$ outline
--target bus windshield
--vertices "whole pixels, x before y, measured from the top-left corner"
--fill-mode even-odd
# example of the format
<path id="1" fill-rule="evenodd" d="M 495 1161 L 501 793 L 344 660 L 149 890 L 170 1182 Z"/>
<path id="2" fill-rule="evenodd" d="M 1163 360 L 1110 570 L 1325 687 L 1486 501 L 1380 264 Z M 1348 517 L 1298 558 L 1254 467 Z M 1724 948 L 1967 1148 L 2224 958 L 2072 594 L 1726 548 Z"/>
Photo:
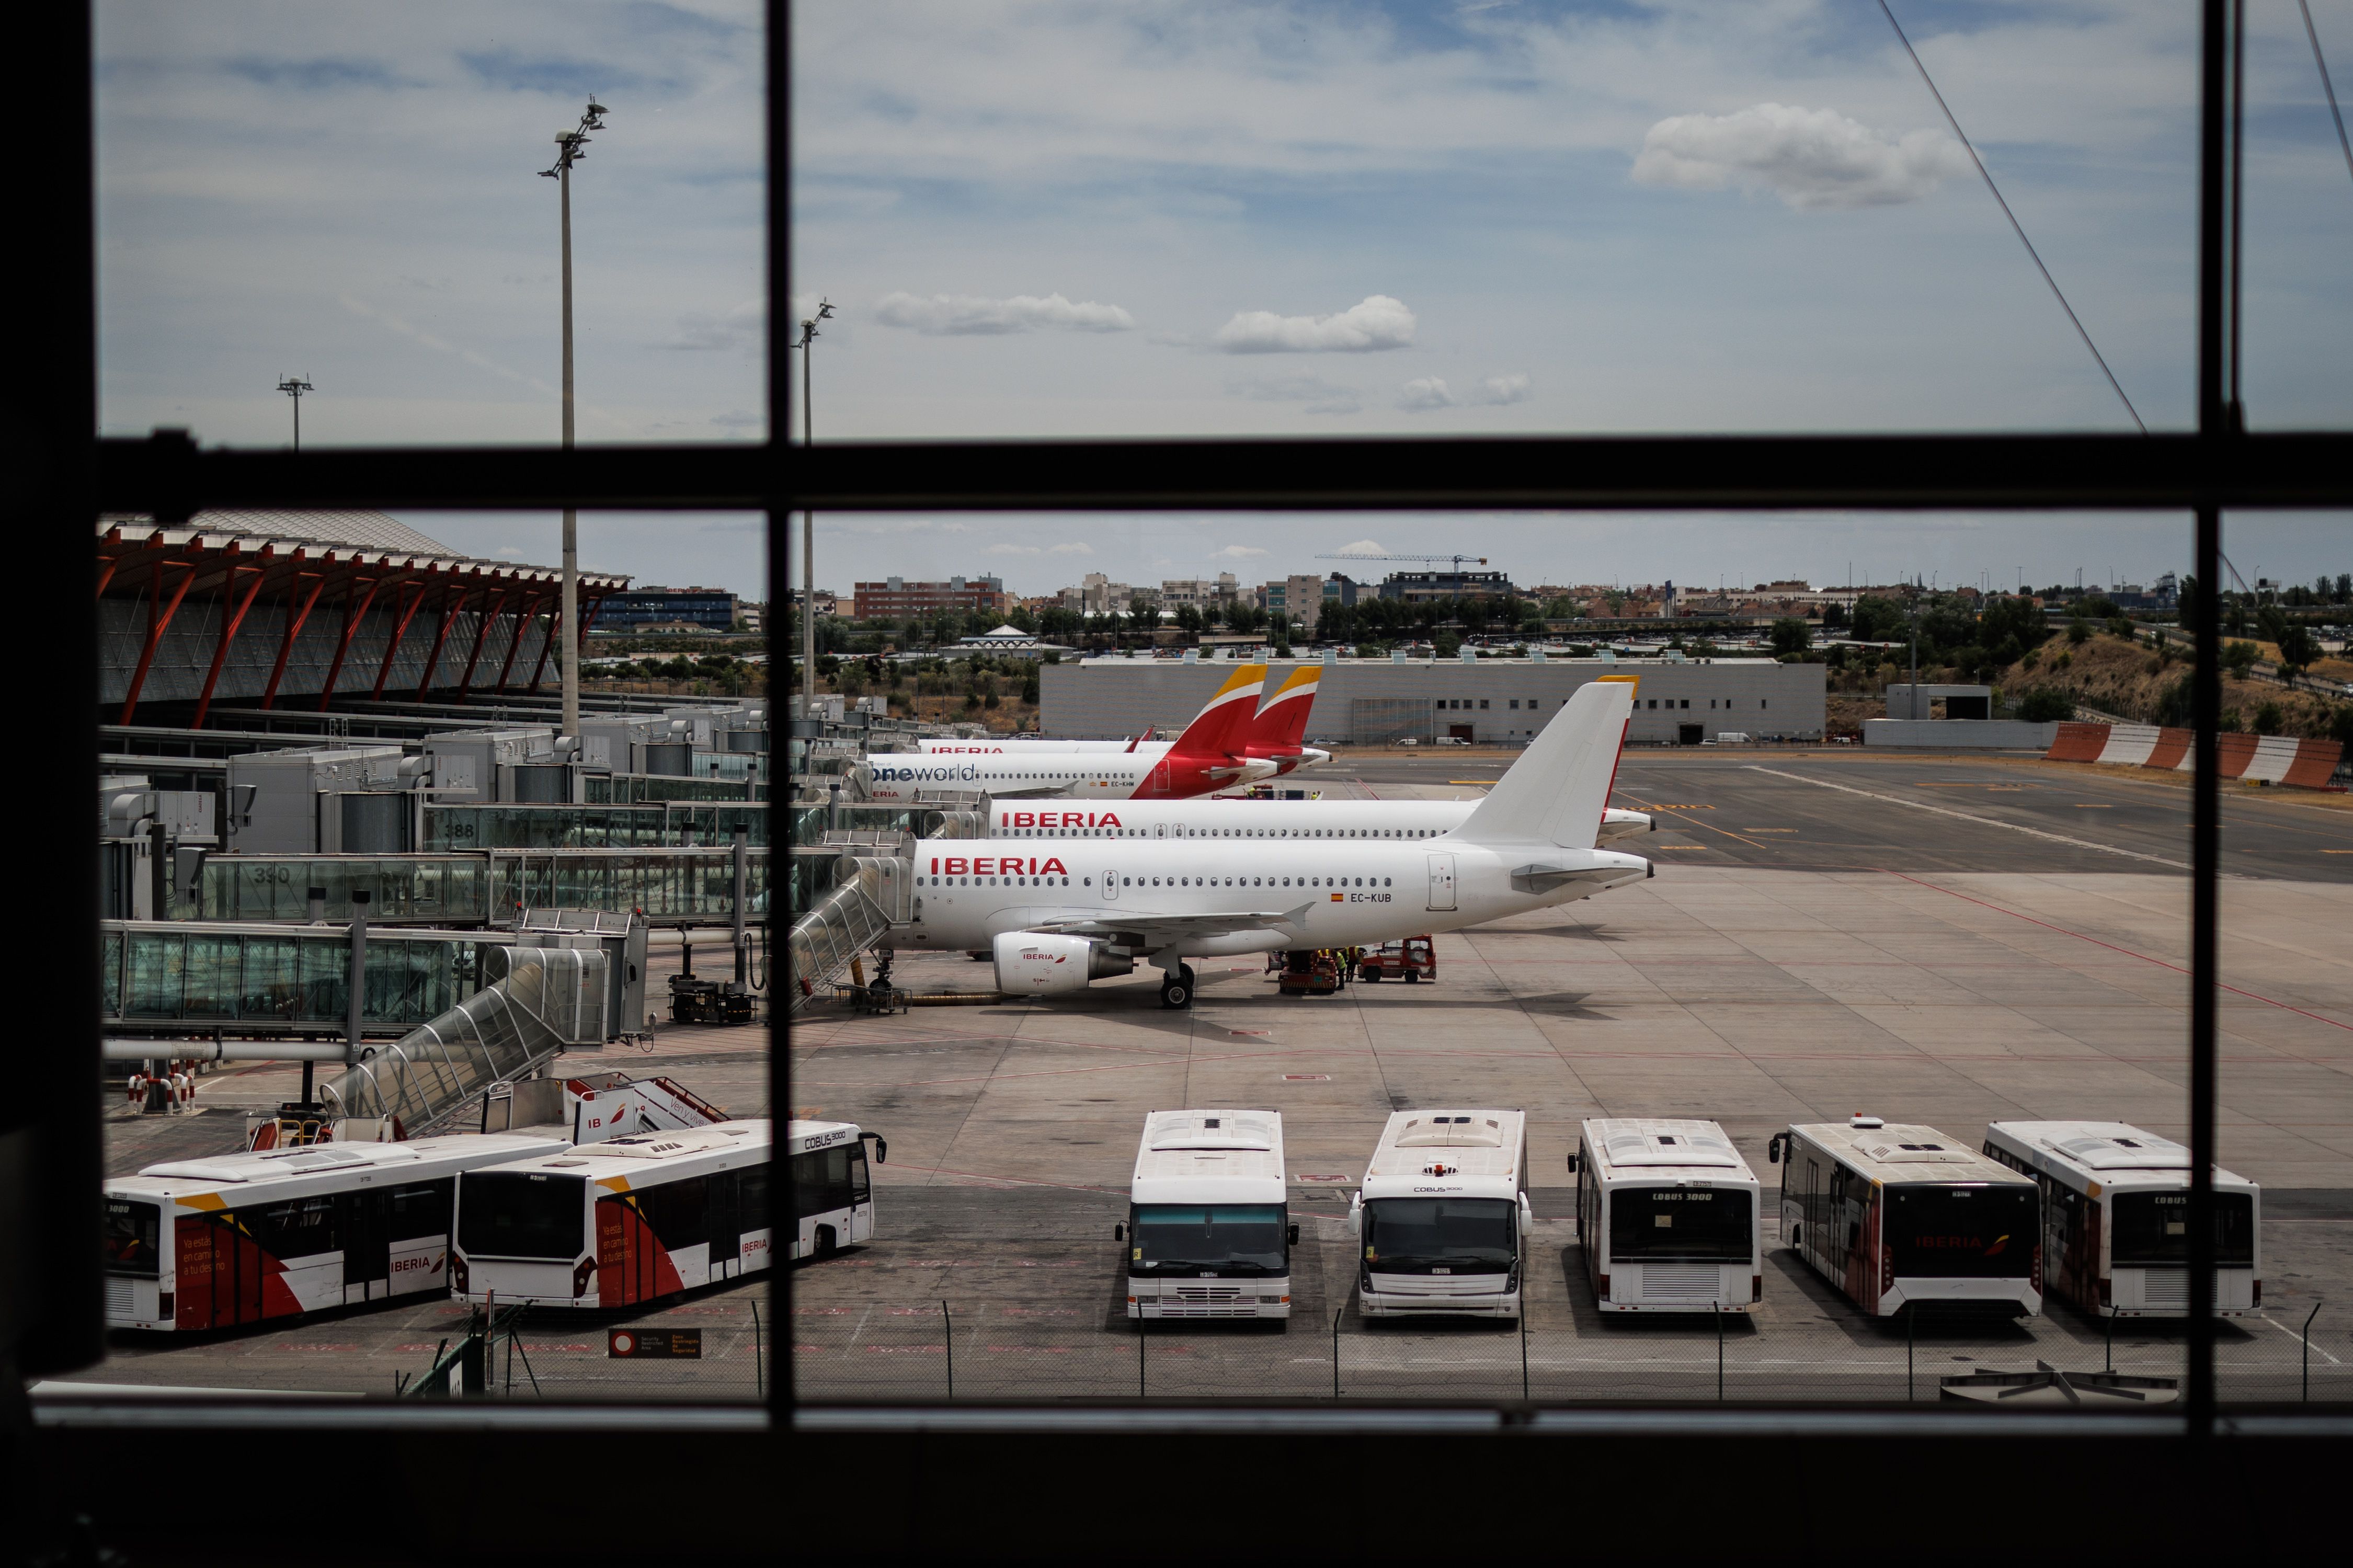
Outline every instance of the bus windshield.
<path id="1" fill-rule="evenodd" d="M 1362 1226 L 1363 1258 L 1367 1268 L 1385 1273 L 1409 1274 L 1459 1269 L 1468 1272 L 1501 1273 L 1510 1271 L 1515 1258 L 1515 1205 L 1511 1200 L 1444 1197 L 1377 1199 L 1365 1205 Z"/>
<path id="2" fill-rule="evenodd" d="M 2189 1258 L 2188 1213 L 2189 1194 L 2186 1191 L 2124 1193 L 2112 1197 L 2112 1264 L 2117 1266 L 2186 1265 Z M 2212 1196 L 2216 1223 L 2216 1263 L 2221 1266 L 2252 1266 L 2254 1255 L 2253 1200 L 2251 1194 L 2216 1192 Z"/>
<path id="3" fill-rule="evenodd" d="M 1883 1232 L 1897 1275 L 1914 1278 L 2029 1279 L 2039 1232 L 2039 1193 L 2028 1185 L 1891 1185 Z"/>
<path id="4" fill-rule="evenodd" d="M 1754 1253 L 1753 1201 L 1745 1189 L 1655 1188 L 1620 1188 L 1610 1193 L 1609 1256 L 1614 1261 L 1635 1262 L 1683 1260 L 1747 1262 Z"/>
<path id="5" fill-rule="evenodd" d="M 584 1250 L 584 1186 L 582 1177 L 534 1173 L 469 1173 L 460 1177 L 459 1247 L 470 1257 L 575 1261 Z"/>
<path id="6" fill-rule="evenodd" d="M 106 1199 L 103 1234 L 104 1272 L 113 1275 L 153 1279 L 159 1275 L 159 1208 L 155 1204 L 114 1198 Z"/>
<path id="7" fill-rule="evenodd" d="M 1143 1205 L 1132 1209 L 1130 1273 L 1215 1273 L 1245 1276 L 1278 1276 L 1288 1272 L 1283 1205 Z"/>

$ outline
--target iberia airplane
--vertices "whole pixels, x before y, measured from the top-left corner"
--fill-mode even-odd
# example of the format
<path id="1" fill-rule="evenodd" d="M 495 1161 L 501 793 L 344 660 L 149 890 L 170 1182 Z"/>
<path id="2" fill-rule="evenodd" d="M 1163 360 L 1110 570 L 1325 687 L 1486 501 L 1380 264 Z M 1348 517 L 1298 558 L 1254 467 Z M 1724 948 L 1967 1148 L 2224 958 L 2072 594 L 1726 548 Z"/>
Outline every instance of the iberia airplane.
<path id="1" fill-rule="evenodd" d="M 913 802 L 924 788 L 981 790 L 999 798 L 1055 797 L 1087 800 L 1184 799 L 1273 775 L 1277 763 L 1250 755 L 1247 747 L 1266 670 L 1262 664 L 1238 668 L 1176 741 L 1107 752 L 1079 753 L 1050 750 L 1050 743 L 1019 743 L 1001 752 L 953 755 L 933 752 L 876 753 L 868 757 L 870 798 L 878 802 Z"/>
<path id="2" fill-rule="evenodd" d="M 1321 674 L 1320 665 L 1298 666 L 1251 720 L 1243 740 L 1242 755 L 1275 763 L 1275 776 L 1329 761 L 1330 752 L 1302 745 Z M 1033 737 L 919 740 L 916 749 L 929 755 L 1113 755 L 1161 756 L 1173 743 L 1151 741 L 1149 729 L 1143 739 L 1123 741 L 1079 741 Z M 1223 689 L 1210 700 L 1213 708 L 1226 695 Z"/>
<path id="3" fill-rule="evenodd" d="M 1423 932 L 1458 929 L 1572 901 L 1651 874 L 1647 859 L 1595 847 L 1632 708 L 1630 686 L 1595 681 L 1578 690 L 1456 829 L 1423 838 L 1112 838 L 1085 842 L 1022 844 L 1014 855 L 1003 842 L 943 838 L 916 844 L 913 923 L 896 943 L 912 949 L 991 952 L 998 990 L 1022 995 L 1082 992 L 1092 980 L 1129 973 L 1139 960 L 1163 970 L 1162 1005 L 1190 1006 L 1196 980 L 1188 957 L 1372 944 Z"/>

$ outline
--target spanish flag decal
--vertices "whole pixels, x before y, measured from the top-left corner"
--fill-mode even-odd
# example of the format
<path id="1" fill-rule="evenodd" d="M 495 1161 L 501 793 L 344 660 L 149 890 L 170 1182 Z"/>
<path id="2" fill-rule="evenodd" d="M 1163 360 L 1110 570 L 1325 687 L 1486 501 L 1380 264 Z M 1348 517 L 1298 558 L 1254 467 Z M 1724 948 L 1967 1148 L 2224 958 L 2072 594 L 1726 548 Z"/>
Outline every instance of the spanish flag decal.
<path id="1" fill-rule="evenodd" d="M 1345 895 L 1336 892 L 1329 895 L 1329 901 L 1336 902 L 1344 901 Z"/>

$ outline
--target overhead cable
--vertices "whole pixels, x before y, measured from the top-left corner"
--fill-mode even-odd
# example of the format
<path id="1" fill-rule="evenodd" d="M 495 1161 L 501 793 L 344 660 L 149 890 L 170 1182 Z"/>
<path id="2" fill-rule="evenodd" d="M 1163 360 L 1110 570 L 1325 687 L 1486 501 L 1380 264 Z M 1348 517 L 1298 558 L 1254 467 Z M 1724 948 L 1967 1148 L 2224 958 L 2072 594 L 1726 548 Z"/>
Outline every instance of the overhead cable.
<path id="1" fill-rule="evenodd" d="M 1878 0 L 1881 8 L 1958 141 L 1963 145 L 2002 212 L 2079 336 L 2141 433 L 2147 434 L 2147 427 L 2074 311 L 2000 191 L 1991 175 L 1941 94 L 1885 0 Z"/>
<path id="2" fill-rule="evenodd" d="M 2347 163 L 2349 174 L 2353 174 L 2353 140 L 2348 140 L 2345 121 L 2338 105 L 2308 5 L 2307 0 L 2297 0 L 2304 23 Z"/>

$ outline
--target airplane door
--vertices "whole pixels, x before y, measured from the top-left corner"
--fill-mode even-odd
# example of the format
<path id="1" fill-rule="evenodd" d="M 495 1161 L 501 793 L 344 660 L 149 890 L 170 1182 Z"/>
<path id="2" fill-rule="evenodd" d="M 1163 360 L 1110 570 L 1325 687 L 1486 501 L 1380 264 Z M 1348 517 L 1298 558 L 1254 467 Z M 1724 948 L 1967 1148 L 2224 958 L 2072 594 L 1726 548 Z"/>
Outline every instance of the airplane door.
<path id="1" fill-rule="evenodd" d="M 1431 910 L 1456 910 L 1455 866 L 1456 857 L 1451 854 L 1434 854 L 1429 856 L 1429 897 L 1427 908 Z"/>
<path id="2" fill-rule="evenodd" d="M 1103 898 L 1106 900 L 1115 900 L 1117 897 L 1118 875 L 1115 871 L 1106 870 L 1103 875 Z"/>

